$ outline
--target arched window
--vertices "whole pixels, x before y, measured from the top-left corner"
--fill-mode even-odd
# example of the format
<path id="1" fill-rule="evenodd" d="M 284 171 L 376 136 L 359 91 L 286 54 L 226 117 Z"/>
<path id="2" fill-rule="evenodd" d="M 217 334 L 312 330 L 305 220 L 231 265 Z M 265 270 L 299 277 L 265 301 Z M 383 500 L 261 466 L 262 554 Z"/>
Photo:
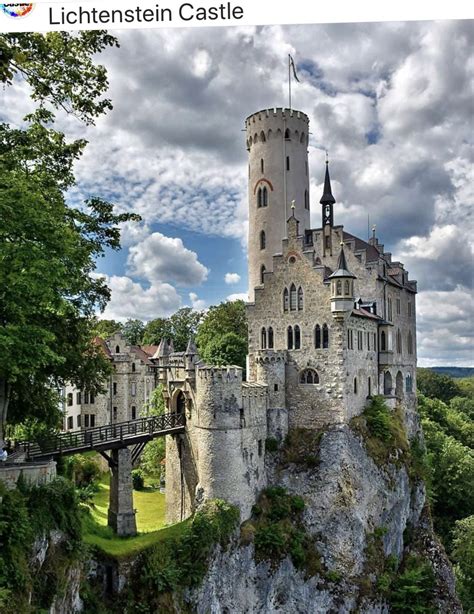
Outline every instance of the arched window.
<path id="1" fill-rule="evenodd" d="M 412 377 L 409 373 L 406 377 L 406 391 L 407 393 L 411 393 L 413 390 L 413 386 Z"/>
<path id="2" fill-rule="evenodd" d="M 290 325 L 287 330 L 287 347 L 289 350 L 293 349 L 293 329 Z"/>
<path id="3" fill-rule="evenodd" d="M 371 379 L 372 378 L 368 377 L 368 395 L 370 398 L 371 394 Z"/>
<path id="4" fill-rule="evenodd" d="M 264 231 L 262 230 L 260 233 L 260 249 L 263 250 L 266 248 L 266 236 Z"/>
<path id="5" fill-rule="evenodd" d="M 344 292 L 346 296 L 350 296 L 350 285 L 348 280 L 345 280 L 344 285 Z"/>
<path id="6" fill-rule="evenodd" d="M 181 415 L 185 413 L 186 400 L 183 392 L 180 390 L 176 398 L 176 413 Z"/>
<path id="7" fill-rule="evenodd" d="M 304 299 L 303 296 L 303 290 L 300 286 L 298 289 L 298 310 L 303 310 Z"/>
<path id="8" fill-rule="evenodd" d="M 408 337 L 407 341 L 408 341 L 407 345 L 408 349 L 408 354 L 412 355 L 413 353 L 413 339 L 411 331 L 408 332 Z"/>
<path id="9" fill-rule="evenodd" d="M 357 386 L 357 379 L 355 376 L 353 383 L 353 388 L 354 394 L 357 394 L 358 387 Z"/>
<path id="10" fill-rule="evenodd" d="M 300 140 L 301 143 L 304 143 L 305 139 L 305 134 L 304 131 L 301 135 Z"/>
<path id="11" fill-rule="evenodd" d="M 264 282 L 264 275 L 266 271 L 266 269 L 265 265 L 262 265 L 260 271 L 260 282 L 263 286 Z"/>
<path id="12" fill-rule="evenodd" d="M 268 337 L 267 339 L 268 343 L 268 347 L 269 349 L 273 349 L 274 347 L 274 336 L 273 329 L 274 328 L 270 327 L 268 329 Z"/>
<path id="13" fill-rule="evenodd" d="M 267 333 L 265 328 L 262 328 L 261 331 L 261 349 L 266 349 L 267 345 Z"/>
<path id="14" fill-rule="evenodd" d="M 260 162 L 261 170 L 262 175 L 264 172 L 264 161 L 262 158 Z"/>
<path id="15" fill-rule="evenodd" d="M 381 351 L 386 351 L 387 347 L 386 342 L 386 335 L 385 331 L 382 331 L 381 334 Z"/>
<path id="16" fill-rule="evenodd" d="M 401 372 L 402 371 L 398 371 L 396 376 L 396 380 L 395 393 L 398 398 L 401 398 L 403 395 L 403 376 Z"/>
<path id="17" fill-rule="evenodd" d="M 317 372 L 313 369 L 308 368 L 308 369 L 303 370 L 300 374 L 300 383 L 305 385 L 308 384 L 310 385 L 319 383 L 319 376 Z"/>
<path id="18" fill-rule="evenodd" d="M 265 132 L 261 131 L 260 136 L 260 141 L 262 142 L 266 142 L 266 138 L 264 133 Z"/>
<path id="19" fill-rule="evenodd" d="M 322 333 L 323 331 L 322 337 L 322 341 L 323 349 L 325 349 L 329 348 L 329 329 L 327 324 L 325 323 L 323 326 Z"/>
<path id="20" fill-rule="evenodd" d="M 305 190 L 304 197 L 304 203 L 305 209 L 309 210 L 309 199 L 308 190 Z"/>
<path id="21" fill-rule="evenodd" d="M 300 349 L 301 347 L 301 337 L 300 328 L 297 324 L 294 328 L 294 349 Z"/>
<path id="22" fill-rule="evenodd" d="M 336 285 L 336 295 L 338 296 L 342 296 L 342 284 L 341 280 L 337 280 Z"/>
<path id="23" fill-rule="evenodd" d="M 289 171 L 290 169 L 290 157 L 288 156 L 286 156 L 286 170 Z"/>
<path id="24" fill-rule="evenodd" d="M 257 205 L 258 207 L 262 207 L 263 205 L 263 193 L 262 188 L 259 188 L 257 192 Z"/>
<path id="25" fill-rule="evenodd" d="M 293 311 L 297 310 L 297 292 L 295 284 L 291 284 L 290 289 L 290 310 Z"/>
<path id="26" fill-rule="evenodd" d="M 287 288 L 285 288 L 283 294 L 283 308 L 286 313 L 289 309 L 289 292 Z"/>
<path id="27" fill-rule="evenodd" d="M 392 391 L 392 377 L 389 371 L 384 372 L 384 395 L 391 395 Z"/>
<path id="28" fill-rule="evenodd" d="M 262 205 L 263 207 L 267 207 L 268 203 L 268 191 L 266 187 L 263 187 L 262 192 L 262 201 L 263 199 Z"/>
<path id="29" fill-rule="evenodd" d="M 317 324 L 315 328 L 315 347 L 316 349 L 320 349 L 321 347 L 321 328 L 319 324 Z"/>
<path id="30" fill-rule="evenodd" d="M 120 347 L 118 344 L 115 349 L 115 353 L 118 353 L 116 354 L 120 353 Z"/>
<path id="31" fill-rule="evenodd" d="M 290 140 L 290 132 L 288 128 L 285 131 L 285 138 L 286 140 Z"/>

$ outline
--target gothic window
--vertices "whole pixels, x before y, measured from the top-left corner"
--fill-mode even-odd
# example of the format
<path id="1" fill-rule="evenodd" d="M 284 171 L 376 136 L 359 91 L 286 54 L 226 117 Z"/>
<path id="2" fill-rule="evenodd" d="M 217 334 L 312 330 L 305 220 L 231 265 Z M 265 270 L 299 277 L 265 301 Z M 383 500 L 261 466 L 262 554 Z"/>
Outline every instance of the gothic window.
<path id="1" fill-rule="evenodd" d="M 317 324 L 315 328 L 315 347 L 316 349 L 320 349 L 321 347 L 321 328 L 319 324 Z"/>
<path id="2" fill-rule="evenodd" d="M 303 290 L 300 286 L 298 289 L 298 310 L 303 310 L 303 300 L 304 302 L 303 295 Z"/>
<path id="3" fill-rule="evenodd" d="M 317 372 L 313 369 L 308 368 L 308 369 L 303 370 L 300 374 L 300 383 L 303 384 L 310 384 L 310 385 L 319 383 L 319 376 Z"/>
<path id="4" fill-rule="evenodd" d="M 266 138 L 264 133 L 265 132 L 261 131 L 260 136 L 260 141 L 262 142 L 266 142 Z"/>
<path id="5" fill-rule="evenodd" d="M 304 197 L 304 203 L 305 209 L 309 210 L 309 199 L 308 190 L 305 190 Z"/>
<path id="6" fill-rule="evenodd" d="M 287 347 L 289 350 L 293 349 L 293 329 L 290 325 L 287 330 Z"/>
<path id="7" fill-rule="evenodd" d="M 120 353 L 120 347 L 117 345 L 115 349 L 115 353 L 118 353 L 116 354 Z"/>
<path id="8" fill-rule="evenodd" d="M 337 280 L 336 285 L 336 295 L 338 296 L 342 296 L 342 284 L 341 280 Z"/>
<path id="9" fill-rule="evenodd" d="M 357 394 L 357 389 L 358 391 L 357 384 L 357 379 L 355 376 L 353 383 L 353 388 L 354 394 Z"/>
<path id="10" fill-rule="evenodd" d="M 327 324 L 325 323 L 322 328 L 322 345 L 323 349 L 328 349 L 329 347 L 329 329 Z"/>
<path id="11" fill-rule="evenodd" d="M 263 250 L 265 249 L 266 245 L 266 236 L 264 231 L 262 230 L 260 233 L 260 249 Z"/>
<path id="12" fill-rule="evenodd" d="M 263 200 L 262 189 L 263 188 L 259 188 L 257 192 L 257 205 L 259 208 L 262 207 Z"/>
<path id="13" fill-rule="evenodd" d="M 381 334 L 381 351 L 386 351 L 387 349 L 386 339 L 386 335 L 385 331 L 382 331 Z"/>
<path id="14" fill-rule="evenodd" d="M 290 140 L 290 132 L 288 128 L 285 131 L 285 138 L 286 140 Z"/>
<path id="15" fill-rule="evenodd" d="M 267 345 L 267 333 L 265 328 L 262 328 L 261 331 L 261 349 L 266 349 Z"/>
<path id="16" fill-rule="evenodd" d="M 288 155 L 286 158 L 286 170 L 289 171 L 290 169 L 290 158 Z"/>
<path id="17" fill-rule="evenodd" d="M 392 377 L 389 371 L 388 371 L 384 373 L 384 395 L 391 395 L 392 391 Z"/>
<path id="18" fill-rule="evenodd" d="M 408 354 L 412 355 L 413 353 L 413 339 L 411 331 L 409 331 L 408 334 L 408 340 L 407 338 L 408 344 L 407 342 L 408 350 Z"/>
<path id="19" fill-rule="evenodd" d="M 262 175 L 264 172 L 264 160 L 262 159 L 260 161 L 261 171 Z"/>
<path id="20" fill-rule="evenodd" d="M 412 377 L 409 373 L 406 377 L 406 391 L 407 393 L 411 393 L 413 390 L 413 386 Z"/>
<path id="21" fill-rule="evenodd" d="M 266 271 L 266 269 L 265 265 L 262 265 L 260 271 L 260 282 L 263 286 L 264 282 L 264 275 Z"/>
<path id="22" fill-rule="evenodd" d="M 136 371 L 136 367 L 135 363 L 132 363 L 131 368 L 132 372 L 134 373 Z"/>
<path id="23" fill-rule="evenodd" d="M 274 336 L 273 329 L 274 328 L 270 327 L 268 329 L 268 347 L 269 349 L 273 349 L 274 347 Z"/>
<path id="24" fill-rule="evenodd" d="M 297 324 L 294 328 L 294 349 L 300 349 L 301 347 L 301 337 L 300 328 Z"/>
<path id="25" fill-rule="evenodd" d="M 285 288 L 283 294 L 283 308 L 285 312 L 287 312 L 289 308 L 289 292 L 287 288 Z"/>
<path id="26" fill-rule="evenodd" d="M 290 310 L 293 311 L 297 310 L 297 292 L 295 284 L 291 284 L 290 289 Z"/>
<path id="27" fill-rule="evenodd" d="M 268 191 L 266 187 L 263 187 L 262 194 L 263 192 L 263 202 L 262 206 L 265 207 L 267 207 L 268 203 Z"/>
<path id="28" fill-rule="evenodd" d="M 350 285 L 348 280 L 345 280 L 344 285 L 344 292 L 346 296 L 350 296 Z"/>

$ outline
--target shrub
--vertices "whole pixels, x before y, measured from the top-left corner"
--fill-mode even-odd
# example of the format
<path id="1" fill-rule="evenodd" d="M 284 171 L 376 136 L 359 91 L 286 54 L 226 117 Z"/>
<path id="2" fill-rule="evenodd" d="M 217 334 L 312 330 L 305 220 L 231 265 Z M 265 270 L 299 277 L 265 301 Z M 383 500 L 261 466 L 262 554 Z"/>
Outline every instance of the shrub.
<path id="1" fill-rule="evenodd" d="M 375 396 L 363 412 L 366 420 L 367 427 L 371 435 L 387 442 L 391 439 L 392 435 L 391 426 L 391 418 L 390 411 L 381 396 Z"/>
<path id="2" fill-rule="evenodd" d="M 432 592 L 434 585 L 434 574 L 431 566 L 425 559 L 413 554 L 409 554 L 405 562 L 402 571 L 395 579 L 391 587 L 389 598 L 392 612 L 402 614 L 412 614 L 428 613 L 435 612 L 430 603 Z"/>
<path id="3" fill-rule="evenodd" d="M 64 466 L 63 470 L 66 477 L 73 481 L 78 488 L 86 487 L 99 480 L 101 473 L 100 467 L 94 458 L 81 454 L 71 456 L 64 460 Z"/>
<path id="4" fill-rule="evenodd" d="M 139 491 L 144 489 L 144 475 L 142 470 L 140 469 L 136 469 L 132 471 L 132 479 L 133 489 Z"/>

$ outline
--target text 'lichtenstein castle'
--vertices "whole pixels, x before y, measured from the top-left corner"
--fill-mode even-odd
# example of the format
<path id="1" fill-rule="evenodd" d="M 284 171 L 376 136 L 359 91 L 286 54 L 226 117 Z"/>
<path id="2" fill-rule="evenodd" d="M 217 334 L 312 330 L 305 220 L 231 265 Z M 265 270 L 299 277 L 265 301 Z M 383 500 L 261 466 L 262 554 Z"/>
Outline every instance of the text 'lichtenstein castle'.
<path id="1" fill-rule="evenodd" d="M 321 227 L 311 229 L 308 160 L 309 119 L 303 112 L 279 108 L 259 111 L 246 119 L 246 141 L 249 157 L 248 184 L 249 206 L 249 302 L 247 306 L 249 341 L 246 382 L 239 366 L 217 367 L 203 364 L 192 341 L 184 353 L 175 353 L 164 341 L 149 362 L 158 365 L 158 382 L 164 385 L 167 410 L 186 414 L 186 434 L 166 438 L 166 490 L 168 522 L 176 521 L 191 515 L 204 499 L 223 498 L 241 507 L 242 519 L 248 518 L 259 491 L 267 485 L 265 466 L 265 445 L 271 439 L 282 441 L 292 429 L 317 429 L 345 423 L 362 412 L 370 396 L 383 395 L 390 406 L 402 405 L 408 430 L 414 428 L 416 359 L 415 281 L 410 281 L 402 263 L 393 260 L 374 235 L 367 242 L 345 231 L 343 225 L 337 225 L 327 160 L 321 201 Z"/>

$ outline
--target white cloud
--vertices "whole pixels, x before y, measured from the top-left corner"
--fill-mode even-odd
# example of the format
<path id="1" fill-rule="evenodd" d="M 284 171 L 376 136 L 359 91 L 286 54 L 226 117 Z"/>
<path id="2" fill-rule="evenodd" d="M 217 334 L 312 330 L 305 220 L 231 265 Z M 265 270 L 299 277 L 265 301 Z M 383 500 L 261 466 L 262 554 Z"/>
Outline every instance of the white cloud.
<path id="1" fill-rule="evenodd" d="M 206 307 L 206 301 L 202 299 L 199 299 L 198 295 L 194 292 L 190 292 L 189 294 L 189 298 L 191 302 L 191 306 L 194 310 L 199 311 L 203 311 Z"/>
<path id="2" fill-rule="evenodd" d="M 104 276 L 111 291 L 111 299 L 101 317 L 123 321 L 129 318 L 136 318 L 144 320 L 149 320 L 159 317 L 166 317 L 175 312 L 181 305 L 181 299 L 174 287 L 166 283 L 155 282 L 147 288 L 125 276 Z"/>
<path id="3" fill-rule="evenodd" d="M 191 286 L 200 284 L 206 280 L 209 270 L 199 262 L 196 253 L 185 248 L 180 238 L 171 238 L 155 232 L 136 245 L 130 248 L 127 262 L 129 273 L 152 282 L 163 281 L 173 282 L 180 286 Z"/>
<path id="4" fill-rule="evenodd" d="M 230 284 L 229 285 L 238 283 L 239 282 L 241 278 L 239 274 L 235 273 L 226 273 L 224 279 L 226 284 Z"/>
<path id="5" fill-rule="evenodd" d="M 248 301 L 248 294 L 246 293 L 235 293 L 227 296 L 226 300 L 232 302 L 230 301 L 242 300 L 246 302 Z"/>

